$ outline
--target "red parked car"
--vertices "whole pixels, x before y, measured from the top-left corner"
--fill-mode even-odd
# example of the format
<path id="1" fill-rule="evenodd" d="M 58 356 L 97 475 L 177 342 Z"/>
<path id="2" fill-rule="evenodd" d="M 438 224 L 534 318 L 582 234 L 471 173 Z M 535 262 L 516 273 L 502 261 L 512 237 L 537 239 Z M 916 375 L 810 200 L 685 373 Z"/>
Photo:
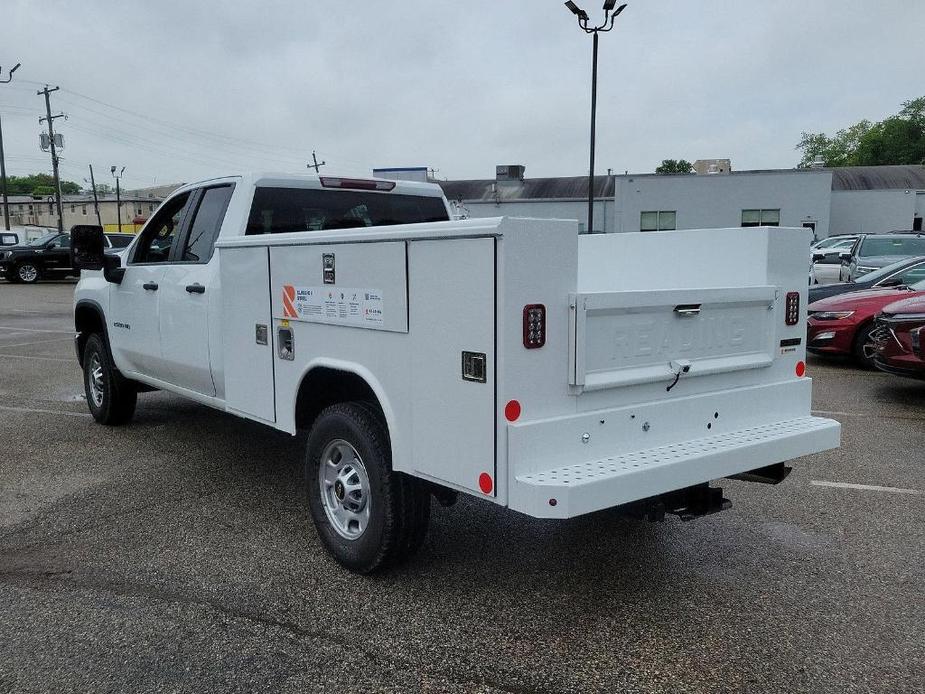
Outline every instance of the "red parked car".
<path id="1" fill-rule="evenodd" d="M 892 374 L 920 379 L 925 379 L 925 297 L 920 296 L 891 303 L 885 307 L 876 322 L 876 327 L 871 337 L 874 350 L 874 361 L 877 368 Z"/>
<path id="2" fill-rule="evenodd" d="M 875 355 L 869 342 L 871 334 L 875 327 L 875 318 L 887 305 L 899 300 L 925 295 L 925 280 L 908 287 L 904 286 L 853 292 L 816 301 L 808 306 L 808 320 L 807 349 L 810 353 L 851 355 L 863 365 L 873 369 Z"/>

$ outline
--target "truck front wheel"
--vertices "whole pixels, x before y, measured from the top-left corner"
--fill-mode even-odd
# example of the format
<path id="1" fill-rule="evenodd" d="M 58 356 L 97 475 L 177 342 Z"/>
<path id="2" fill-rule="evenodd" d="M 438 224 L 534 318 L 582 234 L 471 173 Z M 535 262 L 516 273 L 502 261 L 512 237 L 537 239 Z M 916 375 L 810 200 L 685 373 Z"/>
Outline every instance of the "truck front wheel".
<path id="1" fill-rule="evenodd" d="M 430 515 L 430 493 L 418 479 L 392 471 L 390 448 L 386 425 L 376 408 L 366 403 L 350 402 L 332 405 L 321 412 L 309 433 L 305 465 L 305 478 L 311 514 L 322 543 L 340 564 L 357 573 L 370 573 L 401 561 L 418 551 L 425 537 Z"/>
<path id="2" fill-rule="evenodd" d="M 137 400 L 137 390 L 134 383 L 124 378 L 115 367 L 105 341 L 99 333 L 93 333 L 85 342 L 83 358 L 84 380 L 86 397 L 91 414 L 97 422 L 106 425 L 121 425 L 129 422 L 133 417 Z"/>

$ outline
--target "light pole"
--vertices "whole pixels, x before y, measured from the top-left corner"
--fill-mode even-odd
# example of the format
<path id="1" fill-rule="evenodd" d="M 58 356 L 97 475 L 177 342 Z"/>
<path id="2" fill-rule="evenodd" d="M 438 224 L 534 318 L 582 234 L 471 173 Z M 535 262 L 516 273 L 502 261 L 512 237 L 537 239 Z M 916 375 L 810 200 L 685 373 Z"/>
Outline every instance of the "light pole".
<path id="1" fill-rule="evenodd" d="M 118 166 L 113 165 L 111 168 L 111 173 L 116 182 L 117 208 L 118 233 L 122 234 L 121 210 L 120 179 L 126 166 L 123 166 L 117 175 L 116 171 Z"/>
<path id="2" fill-rule="evenodd" d="M 565 5 L 577 18 L 579 26 L 585 33 L 593 35 L 592 79 L 591 104 L 590 155 L 588 190 L 588 218 L 587 233 L 593 233 L 594 176 L 595 156 L 597 69 L 598 47 L 598 33 L 612 30 L 616 17 L 620 15 L 627 5 L 623 4 L 614 9 L 617 0 L 605 0 L 603 7 L 605 13 L 604 22 L 598 27 L 589 27 L 589 17 L 587 13 L 576 5 L 572 0 L 568 0 Z"/>
<path id="3" fill-rule="evenodd" d="M 10 230 L 10 222 L 8 206 L 7 181 L 2 133 L 2 121 L 0 121 L 0 186 L 2 186 L 2 194 L 4 222 L 6 231 Z M 18 62 L 8 73 L 7 78 L 0 81 L 0 83 L 7 83 L 11 82 L 13 74 L 20 66 Z"/>

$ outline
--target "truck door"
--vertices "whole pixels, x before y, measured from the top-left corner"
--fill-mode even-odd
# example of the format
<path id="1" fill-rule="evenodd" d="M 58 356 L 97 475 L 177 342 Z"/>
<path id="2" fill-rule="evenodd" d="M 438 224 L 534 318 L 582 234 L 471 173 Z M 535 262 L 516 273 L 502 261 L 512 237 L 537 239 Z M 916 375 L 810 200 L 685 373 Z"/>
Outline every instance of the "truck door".
<path id="1" fill-rule="evenodd" d="M 113 355 L 120 370 L 140 373 L 155 378 L 163 379 L 160 338 L 158 297 L 173 247 L 178 241 L 190 194 L 184 193 L 168 200 L 149 221 L 126 263 L 126 271 L 121 284 L 111 284 L 108 334 Z"/>
<path id="2" fill-rule="evenodd" d="M 161 353 L 165 380 L 175 385 L 212 397 L 216 392 L 211 372 L 209 323 L 220 309 L 218 261 L 213 251 L 233 189 L 233 183 L 198 189 L 193 195 L 181 239 L 176 249 L 174 260 L 166 268 L 159 296 L 159 314 Z"/>

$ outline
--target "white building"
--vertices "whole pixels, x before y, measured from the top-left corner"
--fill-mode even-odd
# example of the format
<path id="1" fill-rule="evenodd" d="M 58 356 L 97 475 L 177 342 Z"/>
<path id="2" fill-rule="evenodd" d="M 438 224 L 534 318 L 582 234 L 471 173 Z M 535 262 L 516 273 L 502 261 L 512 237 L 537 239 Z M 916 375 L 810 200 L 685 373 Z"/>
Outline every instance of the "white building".
<path id="1" fill-rule="evenodd" d="M 812 228 L 819 239 L 836 233 L 880 232 L 904 229 L 921 229 L 925 210 L 925 166 L 885 166 L 826 169 L 767 170 L 675 175 L 637 174 L 595 177 L 594 232 L 611 232 L 769 225 Z M 488 217 L 502 215 L 578 219 L 583 231 L 587 221 L 587 177 L 525 179 L 523 166 L 498 167 L 496 179 L 441 182 L 448 199 L 470 217 Z"/>

